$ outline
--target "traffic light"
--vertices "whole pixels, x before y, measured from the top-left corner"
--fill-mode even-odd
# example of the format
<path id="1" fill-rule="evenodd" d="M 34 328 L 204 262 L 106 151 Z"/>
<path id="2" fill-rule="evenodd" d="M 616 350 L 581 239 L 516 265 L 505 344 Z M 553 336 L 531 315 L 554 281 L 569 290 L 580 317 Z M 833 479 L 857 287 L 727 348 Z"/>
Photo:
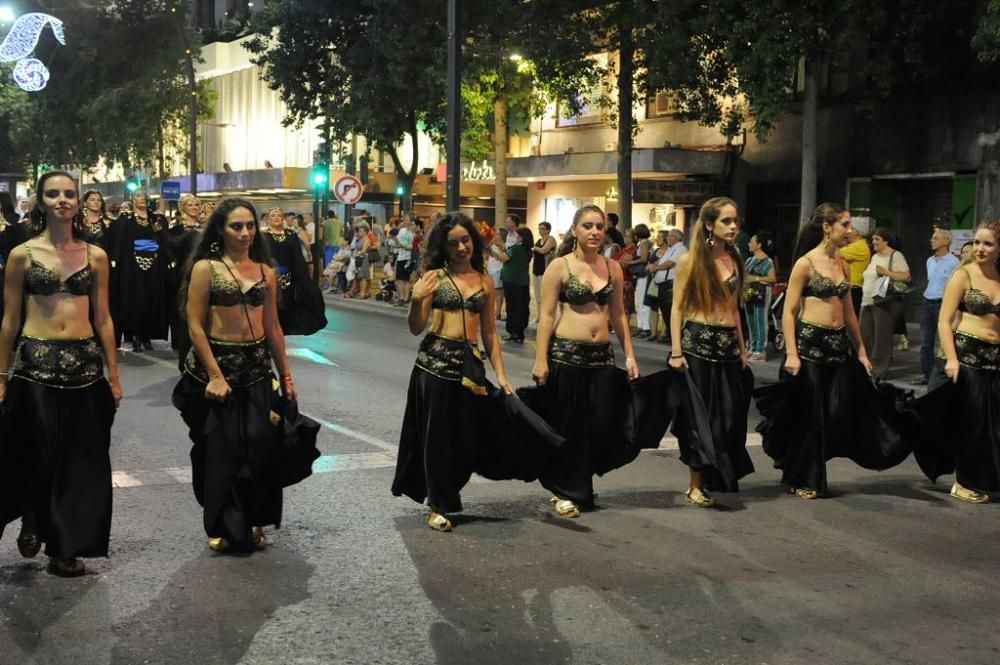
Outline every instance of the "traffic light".
<path id="1" fill-rule="evenodd" d="M 126 188 L 130 194 L 134 194 L 139 188 L 139 183 L 134 180 L 129 179 L 126 184 Z"/>
<path id="2" fill-rule="evenodd" d="M 398 183 L 395 189 L 395 193 L 397 197 L 401 198 L 406 197 L 407 189 L 404 183 Z"/>
<path id="3" fill-rule="evenodd" d="M 315 188 L 321 189 L 329 182 L 329 164 L 325 162 L 315 163 L 312 170 L 312 182 Z"/>

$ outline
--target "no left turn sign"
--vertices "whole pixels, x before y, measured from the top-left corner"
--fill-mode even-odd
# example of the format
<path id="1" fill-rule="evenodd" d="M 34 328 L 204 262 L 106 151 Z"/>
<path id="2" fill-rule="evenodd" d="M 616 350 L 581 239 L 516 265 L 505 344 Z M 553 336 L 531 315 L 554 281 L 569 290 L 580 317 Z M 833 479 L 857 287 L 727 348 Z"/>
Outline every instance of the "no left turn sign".
<path id="1" fill-rule="evenodd" d="M 361 199 L 364 192 L 364 187 L 360 181 L 355 176 L 349 175 L 344 175 L 335 182 L 334 189 L 334 193 L 337 200 L 346 205 L 352 205 L 356 203 Z"/>

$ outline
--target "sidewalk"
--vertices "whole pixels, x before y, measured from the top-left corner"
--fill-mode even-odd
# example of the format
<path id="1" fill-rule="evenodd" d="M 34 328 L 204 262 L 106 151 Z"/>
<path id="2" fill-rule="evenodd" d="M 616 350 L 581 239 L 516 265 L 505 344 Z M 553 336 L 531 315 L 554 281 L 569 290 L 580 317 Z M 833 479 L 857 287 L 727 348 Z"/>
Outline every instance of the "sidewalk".
<path id="1" fill-rule="evenodd" d="M 919 325 L 910 323 L 908 327 L 909 348 L 905 351 L 895 350 L 888 381 L 902 389 L 914 391 L 918 395 L 924 393 L 926 388 L 922 386 L 912 386 L 910 381 L 921 374 L 920 363 L 920 336 Z M 407 315 L 408 308 L 396 306 L 370 298 L 363 300 L 346 298 L 338 294 L 325 294 L 325 300 L 330 305 L 354 310 L 375 312 L 404 319 Z M 768 383 L 777 381 L 783 354 L 769 350 L 767 361 L 753 363 L 754 372 L 759 380 Z M 646 355 L 669 355 L 670 346 L 640 339 L 633 339 L 633 343 L 638 351 L 642 351 Z M 530 341 L 534 339 L 536 326 L 530 324 L 526 332 L 526 339 Z M 503 334 L 503 321 L 498 323 L 498 331 Z"/>

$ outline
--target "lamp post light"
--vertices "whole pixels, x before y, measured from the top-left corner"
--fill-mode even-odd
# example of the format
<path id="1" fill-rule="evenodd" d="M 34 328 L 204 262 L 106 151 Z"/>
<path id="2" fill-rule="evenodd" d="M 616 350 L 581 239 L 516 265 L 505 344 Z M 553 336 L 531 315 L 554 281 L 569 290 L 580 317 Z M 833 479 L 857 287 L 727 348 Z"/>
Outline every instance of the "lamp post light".
<path id="1" fill-rule="evenodd" d="M 0 9 L 0 23 L 10 23 L 15 20 L 16 16 L 12 8 L 8 6 L 2 6 Z"/>

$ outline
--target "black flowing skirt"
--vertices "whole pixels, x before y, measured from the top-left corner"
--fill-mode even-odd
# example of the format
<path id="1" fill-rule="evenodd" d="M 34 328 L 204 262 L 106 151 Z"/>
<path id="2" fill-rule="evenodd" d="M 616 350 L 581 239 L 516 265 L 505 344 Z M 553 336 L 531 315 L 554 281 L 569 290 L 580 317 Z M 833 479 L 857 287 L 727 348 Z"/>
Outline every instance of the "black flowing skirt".
<path id="1" fill-rule="evenodd" d="M 4 526 L 28 513 L 35 513 L 39 539 L 45 543 L 45 554 L 56 558 L 107 557 L 112 515 L 112 486 L 110 456 L 110 433 L 116 410 L 109 384 L 104 378 L 101 347 L 94 338 L 79 340 L 47 340 L 22 337 L 16 350 L 5 401 L 0 409 L 0 536 Z"/>
<path id="2" fill-rule="evenodd" d="M 754 379 L 752 372 L 741 365 L 736 327 L 707 324 L 689 320 L 684 323 L 682 330 L 682 350 L 689 368 L 680 373 L 676 409 L 671 430 L 678 439 L 682 462 L 693 470 L 702 472 L 704 488 L 710 491 L 738 492 L 740 479 L 753 472 L 754 467 L 746 448 L 748 414 Z"/>
<path id="3" fill-rule="evenodd" d="M 542 485 L 559 498 L 570 500 L 586 510 L 594 507 L 593 476 L 603 474 L 626 465 L 637 457 L 641 448 L 657 448 L 669 421 L 666 399 L 656 395 L 666 393 L 666 386 L 657 379 L 645 380 L 630 385 L 627 372 L 615 366 L 611 343 L 587 343 L 553 336 L 549 351 L 549 377 L 544 385 L 519 389 L 518 393 L 529 407 L 543 417 L 549 425 L 567 440 L 560 453 L 544 470 L 540 478 Z"/>
<path id="4" fill-rule="evenodd" d="M 1000 492 L 1000 364 L 1000 343 L 995 343 L 956 331 L 955 342 L 960 364 L 957 382 L 953 382 L 942 376 L 932 378 L 932 389 L 923 396 L 908 403 L 908 410 L 918 423 L 920 435 L 915 446 L 915 457 L 924 474 L 933 482 L 943 475 L 955 473 L 957 482 L 967 488 L 982 492 Z"/>
<path id="5" fill-rule="evenodd" d="M 271 525 L 280 527 L 282 516 L 282 488 L 309 476 L 312 462 L 320 455 L 315 445 L 320 425 L 298 413 L 293 404 L 283 399 L 278 391 L 278 383 L 271 370 L 271 359 L 264 339 L 249 343 L 228 343 L 211 340 L 213 354 L 233 392 L 223 403 L 205 398 L 208 377 L 194 350 L 189 351 L 182 377 L 173 392 L 173 404 L 181 413 L 193 444 L 191 452 L 194 493 L 203 510 L 204 527 L 208 536 L 225 538 L 234 549 L 248 551 L 254 549 L 251 527 Z"/>
<path id="6" fill-rule="evenodd" d="M 423 338 L 409 384 L 394 481 L 391 490 L 394 496 L 404 495 L 439 512 L 452 513 L 462 511 L 460 493 L 474 472 L 493 480 L 520 480 L 528 482 L 535 481 L 564 440 L 518 399 L 487 383 L 486 395 L 477 394 L 463 385 L 462 374 L 467 342 L 429 334 Z"/>
<path id="7" fill-rule="evenodd" d="M 799 320 L 796 326 L 797 345 L 802 364 L 798 376 L 787 375 L 782 366 L 779 382 L 753 391 L 762 419 L 756 430 L 762 434 L 764 451 L 773 459 L 775 468 L 782 470 L 782 483 L 794 489 L 812 489 L 822 496 L 828 493 L 826 462 L 834 458 L 849 458 L 864 469 L 885 470 L 900 464 L 912 451 L 911 430 L 900 409 L 905 392 L 887 383 L 876 383 L 852 355 L 852 348 L 845 328 L 829 328 Z"/>

